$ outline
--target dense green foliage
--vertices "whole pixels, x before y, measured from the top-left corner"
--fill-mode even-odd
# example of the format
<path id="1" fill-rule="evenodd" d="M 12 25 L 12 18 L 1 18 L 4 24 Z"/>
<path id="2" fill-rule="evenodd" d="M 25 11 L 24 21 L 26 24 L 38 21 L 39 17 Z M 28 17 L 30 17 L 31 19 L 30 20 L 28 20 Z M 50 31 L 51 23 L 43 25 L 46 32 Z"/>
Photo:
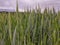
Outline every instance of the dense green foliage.
<path id="1" fill-rule="evenodd" d="M 54 11 L 50 11 L 46 9 L 45 10 L 42 14 L 38 9 L 36 13 L 35 11 L 29 12 L 20 12 L 14 13 L 16 12 L 12 13 L 13 12 L 8 13 L 4 12 L 0 13 L 0 45 L 60 45 L 60 12 L 57 12 L 57 13 L 53 10 Z"/>

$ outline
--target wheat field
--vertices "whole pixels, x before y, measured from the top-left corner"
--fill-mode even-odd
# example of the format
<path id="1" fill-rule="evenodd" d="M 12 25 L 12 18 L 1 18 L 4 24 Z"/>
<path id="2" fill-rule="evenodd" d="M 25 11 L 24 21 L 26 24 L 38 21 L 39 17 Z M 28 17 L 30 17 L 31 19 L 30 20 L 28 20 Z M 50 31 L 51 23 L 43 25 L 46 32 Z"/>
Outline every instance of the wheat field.
<path id="1" fill-rule="evenodd" d="M 52 10 L 47 10 L 46 8 L 42 14 L 38 9 L 36 13 L 34 10 L 31 12 L 0 12 L 0 45 L 60 45 L 60 11 L 59 11 L 56 13 L 54 9 Z"/>

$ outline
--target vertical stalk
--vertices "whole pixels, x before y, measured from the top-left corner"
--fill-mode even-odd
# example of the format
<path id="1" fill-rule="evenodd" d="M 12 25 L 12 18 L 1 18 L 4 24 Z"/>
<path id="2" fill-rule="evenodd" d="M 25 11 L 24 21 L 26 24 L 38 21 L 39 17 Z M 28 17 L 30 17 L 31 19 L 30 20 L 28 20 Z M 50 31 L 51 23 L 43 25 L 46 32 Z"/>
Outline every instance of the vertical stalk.
<path id="1" fill-rule="evenodd" d="M 12 38 L 11 31 L 11 20 L 10 13 L 8 13 L 8 22 L 9 34 L 10 42 Z"/>

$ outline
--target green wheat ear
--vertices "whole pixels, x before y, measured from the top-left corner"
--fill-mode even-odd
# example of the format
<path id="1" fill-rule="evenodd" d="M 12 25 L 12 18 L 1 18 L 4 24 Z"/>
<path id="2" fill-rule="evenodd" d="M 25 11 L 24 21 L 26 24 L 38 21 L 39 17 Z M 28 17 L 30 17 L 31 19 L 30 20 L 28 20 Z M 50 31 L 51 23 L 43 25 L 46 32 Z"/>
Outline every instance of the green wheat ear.
<path id="1" fill-rule="evenodd" d="M 18 12 L 18 0 L 16 0 L 16 12 Z"/>
<path id="2" fill-rule="evenodd" d="M 18 22 L 18 0 L 16 0 L 16 12 L 17 18 L 16 16 L 17 20 L 17 24 Z"/>

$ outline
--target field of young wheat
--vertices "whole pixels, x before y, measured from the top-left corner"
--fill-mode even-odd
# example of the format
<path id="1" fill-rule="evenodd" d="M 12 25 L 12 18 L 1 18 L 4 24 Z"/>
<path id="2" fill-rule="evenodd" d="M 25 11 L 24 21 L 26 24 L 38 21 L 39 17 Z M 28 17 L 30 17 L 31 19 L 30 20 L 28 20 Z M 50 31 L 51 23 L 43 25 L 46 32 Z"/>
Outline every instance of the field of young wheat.
<path id="1" fill-rule="evenodd" d="M 8 13 L 4 12 L 0 13 L 0 45 L 60 45 L 60 12 L 57 12 L 57 14 L 54 10 L 50 11 L 45 9 L 45 10 L 42 14 L 38 9 L 36 13 L 35 11 L 29 12 L 23 12 L 19 13 L 19 12 L 12 13 L 10 12 L 11 13 L 6 12 Z"/>

